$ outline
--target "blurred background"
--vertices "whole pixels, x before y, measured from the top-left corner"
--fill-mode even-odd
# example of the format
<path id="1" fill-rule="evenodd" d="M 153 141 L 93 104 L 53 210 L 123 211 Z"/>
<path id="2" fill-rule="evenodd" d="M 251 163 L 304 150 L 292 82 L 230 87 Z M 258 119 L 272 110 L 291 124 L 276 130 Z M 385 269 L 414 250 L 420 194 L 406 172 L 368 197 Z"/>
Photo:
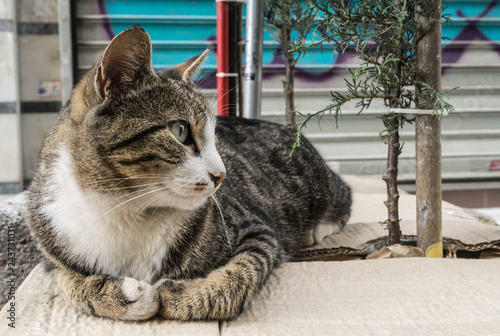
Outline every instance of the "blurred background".
<path id="1" fill-rule="evenodd" d="M 144 27 L 153 40 L 153 66 L 158 69 L 171 67 L 209 48 L 210 52 L 197 83 L 214 107 L 216 100 L 216 2 L 212 0 L 142 0 L 117 1 L 113 0 L 0 0 L 0 194 L 13 194 L 22 191 L 33 176 L 42 142 L 47 132 L 56 119 L 61 106 L 66 103 L 72 88 L 79 79 L 98 59 L 108 42 L 123 29 L 136 25 Z M 456 112 L 442 118 L 442 157 L 443 199 L 459 205 L 473 208 L 500 207 L 500 5 L 497 0 L 445 0 L 446 12 L 452 15 L 453 25 L 443 26 L 442 35 L 450 39 L 442 42 L 442 87 L 444 91 L 460 86 L 449 100 L 455 107 Z M 385 143 L 376 140 L 383 127 L 378 116 L 387 109 L 380 103 L 358 115 L 354 106 L 346 106 L 337 128 L 334 119 L 309 123 L 306 133 L 333 169 L 342 174 L 379 178 L 385 173 L 387 150 Z M 357 63 L 357 59 L 333 54 L 333 45 L 309 50 L 298 62 L 295 80 L 295 108 L 302 112 L 313 112 L 328 106 L 330 90 L 345 92 L 344 78 Z M 283 91 L 284 61 L 280 46 L 275 42 L 269 31 L 264 31 L 262 119 L 285 123 L 285 103 Z M 400 160 L 400 177 L 402 188 L 412 192 L 414 188 L 415 155 L 414 130 L 409 124 L 402 130 L 401 137 L 405 144 Z M 243 37 L 246 10 L 243 6 Z"/>

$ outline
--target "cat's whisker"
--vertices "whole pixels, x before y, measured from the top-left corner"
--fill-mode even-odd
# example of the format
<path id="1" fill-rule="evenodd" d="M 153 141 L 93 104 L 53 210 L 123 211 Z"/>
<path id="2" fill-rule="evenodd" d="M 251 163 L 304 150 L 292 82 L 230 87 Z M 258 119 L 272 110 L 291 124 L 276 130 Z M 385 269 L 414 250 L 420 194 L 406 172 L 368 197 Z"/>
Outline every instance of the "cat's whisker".
<path id="1" fill-rule="evenodd" d="M 207 74 L 208 74 L 214 70 L 204 70 L 206 71 L 202 71 L 202 73 L 200 76 L 201 80 L 196 81 L 195 83 L 195 87 L 200 90 L 202 88 L 201 84 L 202 84 L 211 79 L 212 79 L 211 76 L 207 76 Z"/>
<path id="2" fill-rule="evenodd" d="M 218 112 L 225 112 L 232 109 L 230 108 L 232 107 L 225 107 L 220 109 L 219 108 Z"/>
<path id="3" fill-rule="evenodd" d="M 161 184 L 161 182 L 156 182 L 152 183 L 138 185 L 125 187 L 121 187 L 115 188 L 114 186 L 110 188 L 97 189 L 95 190 L 102 191 L 110 191 L 126 189 L 131 189 L 143 187 L 148 186 Z"/>
<path id="4" fill-rule="evenodd" d="M 82 185 L 87 185 L 96 184 L 104 182 L 119 181 L 124 181 L 134 179 L 139 179 L 144 178 L 142 179 L 149 178 L 156 178 L 154 177 L 160 178 L 164 178 L 165 176 L 161 174 L 154 174 L 146 175 L 148 174 L 144 175 L 136 176 L 132 177 L 118 178 L 107 179 L 99 180 L 91 182 L 85 183 Z"/>
<path id="5" fill-rule="evenodd" d="M 162 192 L 162 193 L 154 198 L 148 202 L 143 206 L 139 209 L 137 216 L 135 218 L 134 223 L 135 223 L 141 214 L 149 205 L 163 196 L 168 193 L 165 191 Z M 176 190 L 175 191 L 170 188 L 163 188 L 172 190 L 172 192 L 170 196 L 165 199 L 162 203 L 169 199 L 176 196 L 178 192 L 182 187 L 180 187 Z"/>
<path id="6" fill-rule="evenodd" d="M 151 215 L 152 218 L 156 212 L 160 206 L 161 207 L 162 207 L 164 203 L 172 197 L 171 195 L 165 199 L 157 206 L 156 207 L 152 214 Z M 164 192 L 161 194 L 162 196 L 166 194 L 166 192 Z"/>
<path id="7" fill-rule="evenodd" d="M 236 85 L 236 86 L 227 91 L 219 98 L 217 100 L 215 104 L 215 108 L 217 106 L 220 100 L 232 91 L 235 90 L 241 86 L 242 85 Z M 212 102 L 209 104 L 213 106 L 211 107 L 214 108 L 213 101 L 212 99 Z M 217 94 L 219 89 L 219 87 L 217 90 Z M 214 98 L 216 97 L 215 95 Z"/>
<path id="8" fill-rule="evenodd" d="M 181 200 L 181 196 L 182 197 L 180 192 L 183 188 L 182 184 L 175 189 L 175 190 L 171 188 L 170 190 L 172 191 L 171 196 L 168 198 L 174 200 L 174 204 L 177 200 Z"/>
<path id="9" fill-rule="evenodd" d="M 158 191 L 164 189 L 169 189 L 166 186 L 161 188 L 155 189 L 146 193 L 134 197 L 123 202 L 122 202 L 114 207 L 107 211 L 98 218 L 99 219 L 103 217 L 112 211 L 122 206 L 127 203 L 132 201 L 136 199 Z"/>
<path id="10" fill-rule="evenodd" d="M 176 203 L 181 200 L 183 196 L 180 192 L 183 188 L 182 182 L 175 190 L 171 187 L 170 189 L 172 192 L 170 198 L 171 199 L 175 202 L 172 203 Z"/>
<path id="11" fill-rule="evenodd" d="M 227 109 L 232 107 L 239 106 L 236 104 L 226 104 L 222 106 L 221 109 Z"/>
<path id="12" fill-rule="evenodd" d="M 151 187 L 144 188 L 137 190 L 129 192 L 108 202 L 108 206 L 111 207 L 116 203 L 116 201 L 126 198 L 133 197 L 143 192 L 148 191 L 155 189 L 156 188 L 149 186 Z"/>
<path id="13" fill-rule="evenodd" d="M 211 196 L 220 214 L 222 223 L 225 228 L 226 226 L 226 224 L 220 204 L 215 194 L 211 195 Z M 233 253 L 232 246 L 229 236 L 227 231 L 225 231 L 226 243 L 228 247 L 230 250 L 231 254 Z"/>
<path id="14" fill-rule="evenodd" d="M 141 193 L 142 192 L 153 189 L 152 187 L 148 187 L 150 188 L 141 189 L 130 192 L 128 192 L 128 193 L 109 201 L 108 204 L 111 207 L 117 201 L 121 199 L 133 196 Z"/>
<path id="15" fill-rule="evenodd" d="M 113 184 L 112 188 L 114 188 L 123 183 L 126 181 L 130 181 L 128 180 L 123 180 L 118 182 L 114 184 Z"/>
<path id="16" fill-rule="evenodd" d="M 141 216 L 142 212 L 152 203 L 161 197 L 162 197 L 163 193 L 159 193 L 161 194 L 153 198 L 143 206 L 140 208 L 136 216 L 135 215 L 134 224 L 135 224 L 140 216 Z"/>
<path id="17" fill-rule="evenodd" d="M 214 95 L 211 100 L 209 105 L 213 108 L 215 108 L 217 107 L 218 99 L 214 106 L 214 101 L 218 95 L 218 93 L 220 89 L 220 87 L 217 87 Z M 231 91 L 236 89 L 237 88 L 241 87 L 241 85 L 236 85 L 236 86 L 226 92 L 223 96 L 224 96 L 230 92 Z"/>
<path id="18" fill-rule="evenodd" d="M 237 85 L 232 88 L 226 91 L 219 99 L 219 100 L 224 97 L 231 92 L 236 90 L 241 87 L 241 85 Z M 218 101 L 217 102 L 218 104 Z"/>
<path id="19" fill-rule="evenodd" d="M 129 196 L 133 194 L 137 194 L 145 191 L 149 191 L 151 190 L 158 189 L 154 186 L 149 186 L 144 188 L 130 192 L 115 199 L 116 200 L 121 199 L 125 197 Z"/>
<path id="20" fill-rule="evenodd" d="M 216 89 L 216 90 L 209 104 L 209 105 L 211 108 L 216 110 L 216 106 L 213 105 L 214 101 L 216 98 L 218 94 L 219 89 L 220 89 L 218 85 Z"/>
<path id="21" fill-rule="evenodd" d="M 167 193 L 166 191 L 162 191 L 164 192 L 162 193 L 148 202 L 139 210 L 139 214 L 147 208 L 149 204 L 153 203 L 153 202 Z M 170 190 L 173 196 L 177 194 L 178 190 L 180 190 L 180 188 L 174 191 L 171 187 L 167 188 L 164 188 L 160 190 L 166 189 Z"/>
<path id="22" fill-rule="evenodd" d="M 141 192 L 145 192 L 137 196 L 135 196 L 126 200 L 117 205 L 102 215 L 101 217 L 114 210 L 132 201 L 144 196 L 157 192 L 164 189 L 168 189 L 168 187 L 161 187 L 163 188 L 159 188 L 142 190 L 134 192 L 135 195 L 136 195 Z"/>
<path id="23" fill-rule="evenodd" d="M 159 195 L 159 197 L 165 197 L 157 207 L 156 205 L 155 209 L 151 215 L 152 218 L 156 212 L 158 209 L 158 208 L 162 207 L 165 202 L 169 200 L 174 199 L 175 200 L 176 194 L 177 191 L 174 191 L 174 193 L 168 193 L 166 190 Z M 166 197 L 164 196 L 168 196 Z M 158 199 L 157 197 L 156 199 Z"/>
<path id="24" fill-rule="evenodd" d="M 149 178 L 158 178 L 163 179 L 160 181 L 155 183 L 159 183 L 163 182 L 164 177 L 165 179 L 165 176 L 160 174 L 156 174 L 154 175 L 141 175 L 138 177 L 132 177 L 125 180 L 123 180 L 113 185 L 112 188 L 114 188 L 122 183 L 126 182 L 124 181 L 129 181 L 130 179 Z"/>

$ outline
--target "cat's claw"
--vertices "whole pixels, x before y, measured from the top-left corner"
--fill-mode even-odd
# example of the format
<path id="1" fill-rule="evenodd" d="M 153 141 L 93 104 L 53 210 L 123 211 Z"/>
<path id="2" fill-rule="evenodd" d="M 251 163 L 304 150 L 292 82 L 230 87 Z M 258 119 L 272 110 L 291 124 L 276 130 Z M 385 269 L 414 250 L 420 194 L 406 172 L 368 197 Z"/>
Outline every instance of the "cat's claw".
<path id="1" fill-rule="evenodd" d="M 125 320 L 142 320 L 147 319 L 153 316 L 158 312 L 160 304 L 159 295 L 156 287 L 144 281 L 139 281 L 132 278 L 124 278 L 122 286 L 123 293 L 127 299 L 127 309 L 122 319 Z"/>

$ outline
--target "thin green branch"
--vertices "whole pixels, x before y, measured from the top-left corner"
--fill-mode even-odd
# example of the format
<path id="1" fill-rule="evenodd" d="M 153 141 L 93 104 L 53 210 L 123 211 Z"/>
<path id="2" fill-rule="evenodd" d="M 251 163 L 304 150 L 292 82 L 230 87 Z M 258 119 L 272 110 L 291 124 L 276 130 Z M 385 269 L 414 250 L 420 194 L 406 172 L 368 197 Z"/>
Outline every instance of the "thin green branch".
<path id="1" fill-rule="evenodd" d="M 416 66 L 415 57 L 416 44 L 427 32 L 428 28 L 418 29 L 414 17 L 418 13 L 430 18 L 429 23 L 439 20 L 443 23 L 451 22 L 449 15 L 439 16 L 441 8 L 438 1 L 418 0 L 356 0 L 352 1 L 336 0 L 329 1 L 313 0 L 314 18 L 321 12 L 321 17 L 313 31 L 313 41 L 308 45 L 295 45 L 291 50 L 302 51 L 304 56 L 308 49 L 317 46 L 321 48 L 326 43 L 333 44 L 335 54 L 353 50 L 362 63 L 355 71 L 349 69 L 351 77 L 344 80 L 349 94 L 331 93 L 332 104 L 314 113 L 301 114 L 305 119 L 297 125 L 297 140 L 294 145 L 293 150 L 300 146 L 300 136 L 310 118 L 320 118 L 326 113 L 332 114 L 334 110 L 337 124 L 342 107 L 350 99 L 357 99 L 356 107 L 359 114 L 369 107 L 373 98 L 383 98 L 385 106 L 407 108 L 418 107 L 415 94 L 407 87 L 412 87 L 419 82 L 420 74 Z M 426 97 L 426 105 L 441 113 L 445 111 L 452 112 L 454 107 L 446 101 L 446 97 L 455 90 L 447 92 L 434 92 L 429 86 L 421 85 L 422 94 Z M 397 123 L 390 123 L 399 129 L 412 120 L 400 115 Z M 378 139 L 384 139 L 398 130 L 386 128 L 380 135 Z M 388 118 L 393 118 L 382 114 L 381 119 Z"/>
<path id="2" fill-rule="evenodd" d="M 418 87 L 419 86 L 425 101 L 419 104 L 417 104 L 417 108 L 432 108 L 433 114 L 438 112 L 440 120 L 442 118 L 444 111 L 450 113 L 455 112 L 455 108 L 449 103 L 445 99 L 452 93 L 456 91 L 460 87 L 456 87 L 450 90 L 446 91 L 437 91 L 426 83 L 422 82 L 418 82 Z"/>

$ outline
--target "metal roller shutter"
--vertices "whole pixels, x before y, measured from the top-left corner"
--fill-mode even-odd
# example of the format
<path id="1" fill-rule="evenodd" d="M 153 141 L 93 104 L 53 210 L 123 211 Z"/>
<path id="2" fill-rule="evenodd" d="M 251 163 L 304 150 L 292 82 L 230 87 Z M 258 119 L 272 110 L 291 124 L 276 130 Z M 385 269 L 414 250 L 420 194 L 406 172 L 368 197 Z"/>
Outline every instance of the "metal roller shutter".
<path id="1" fill-rule="evenodd" d="M 447 1 L 446 12 L 453 15 L 454 26 L 443 26 L 443 35 L 451 39 L 443 42 L 443 90 L 461 87 L 450 99 L 457 112 L 443 118 L 443 180 L 448 181 L 500 181 L 500 171 L 494 161 L 500 158 L 500 5 L 491 0 L 465 1 Z M 76 29 L 78 60 L 78 75 L 82 74 L 95 62 L 107 43 L 115 34 L 128 27 L 138 24 L 144 27 L 152 37 L 154 50 L 153 65 L 157 68 L 170 67 L 208 48 L 212 50 L 203 66 L 202 77 L 199 83 L 210 102 L 215 95 L 216 39 L 216 16 L 214 0 L 175 1 L 171 0 L 131 0 L 125 1 L 103 0 L 77 0 L 74 21 Z M 383 106 L 377 105 L 357 116 L 353 106 L 347 106 L 337 128 L 334 121 L 323 120 L 321 127 L 312 121 L 307 129 L 308 136 L 332 166 L 341 173 L 377 177 L 385 172 L 386 145 L 375 140 L 383 127 L 377 116 L 385 110 Z M 356 60 L 343 57 L 333 57 L 332 49 L 324 48 L 323 55 L 317 50 L 310 51 L 298 64 L 296 83 L 296 102 L 298 111 L 312 112 L 328 104 L 329 90 L 343 91 L 343 80 L 347 67 L 355 66 Z M 284 122 L 284 97 L 282 92 L 283 58 L 276 53 L 278 47 L 266 31 L 264 48 L 263 119 Z M 402 138 L 405 142 L 400 167 L 401 180 L 411 182 L 414 178 L 414 129 L 410 126 L 403 129 Z"/>

